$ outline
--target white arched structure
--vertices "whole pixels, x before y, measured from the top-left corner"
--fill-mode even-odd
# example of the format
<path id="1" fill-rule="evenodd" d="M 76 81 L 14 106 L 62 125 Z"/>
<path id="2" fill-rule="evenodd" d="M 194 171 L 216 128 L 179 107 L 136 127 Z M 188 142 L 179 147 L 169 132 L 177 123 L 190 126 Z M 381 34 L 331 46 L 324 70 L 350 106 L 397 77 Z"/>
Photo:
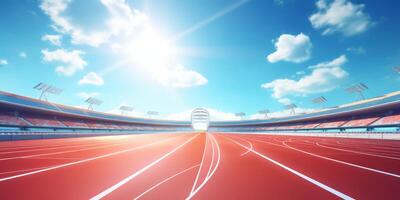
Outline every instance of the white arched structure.
<path id="1" fill-rule="evenodd" d="M 191 114 L 191 120 L 192 128 L 196 131 L 207 131 L 209 126 L 210 118 L 209 112 L 206 109 L 202 108 L 197 108 L 193 110 Z"/>

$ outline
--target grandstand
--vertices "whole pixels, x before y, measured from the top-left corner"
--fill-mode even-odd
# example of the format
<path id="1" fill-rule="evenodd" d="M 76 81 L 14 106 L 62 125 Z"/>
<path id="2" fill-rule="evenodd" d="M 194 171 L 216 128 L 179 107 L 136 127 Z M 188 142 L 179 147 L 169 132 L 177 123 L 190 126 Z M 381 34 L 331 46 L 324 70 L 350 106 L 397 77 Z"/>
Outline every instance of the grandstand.
<path id="1" fill-rule="evenodd" d="M 187 121 L 179 121 L 136 118 L 125 116 L 104 113 L 61 105 L 4 92 L 0 92 L 0 127 L 3 135 L 19 133 L 33 133 L 40 132 L 53 133 L 80 132 L 88 134 L 94 133 L 99 134 L 111 134 L 156 131 L 192 131 L 191 122 Z M 395 132 L 400 131 L 400 92 L 395 92 L 380 97 L 369 99 L 311 113 L 303 114 L 298 114 L 293 116 L 260 120 L 216 121 L 210 122 L 209 131 L 237 131 L 288 132 Z"/>
<path id="2" fill-rule="evenodd" d="M 400 92 L 395 92 L 381 96 L 331 108 L 304 114 L 300 114 L 292 116 L 279 118 L 272 118 L 264 120 L 253 120 L 231 121 L 215 122 L 211 123 L 211 127 L 220 131 L 293 131 L 297 132 L 302 131 L 327 132 L 325 131 L 347 132 L 356 130 L 360 132 L 396 132 L 400 130 Z"/>

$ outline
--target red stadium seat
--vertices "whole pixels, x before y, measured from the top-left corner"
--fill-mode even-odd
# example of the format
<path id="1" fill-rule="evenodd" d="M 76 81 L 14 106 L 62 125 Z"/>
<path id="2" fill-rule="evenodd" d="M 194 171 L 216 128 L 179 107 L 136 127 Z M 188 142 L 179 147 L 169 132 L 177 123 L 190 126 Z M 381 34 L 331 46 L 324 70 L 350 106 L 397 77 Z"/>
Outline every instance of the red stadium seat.
<path id="1" fill-rule="evenodd" d="M 372 124 L 373 125 L 389 125 L 400 124 L 400 114 L 395 114 L 397 115 L 392 115 L 384 117 L 383 117 Z"/>
<path id="2" fill-rule="evenodd" d="M 38 126 L 42 126 L 59 127 L 65 127 L 65 125 L 56 119 L 54 118 L 56 117 L 48 116 L 44 116 L 27 114 L 23 114 L 21 117 L 28 121 L 33 125 Z"/>
<path id="3" fill-rule="evenodd" d="M 320 123 L 309 123 L 311 124 L 307 124 L 302 127 L 302 129 L 312 129 L 320 125 Z"/>
<path id="4" fill-rule="evenodd" d="M 344 127 L 364 127 L 369 125 L 374 122 L 378 119 L 380 118 L 378 117 L 368 117 L 370 118 L 357 119 L 351 120 L 343 125 L 341 126 Z"/>
<path id="5" fill-rule="evenodd" d="M 339 121 L 325 122 L 320 124 L 318 127 L 319 128 L 335 128 L 340 127 L 348 121 L 349 120 L 341 120 Z"/>
<path id="6" fill-rule="evenodd" d="M 23 126 L 30 125 L 22 119 L 16 116 L 14 113 L 10 112 L 0 112 L 0 124 L 9 125 L 18 125 Z"/>
<path id="7" fill-rule="evenodd" d="M 88 128 L 88 125 L 81 121 L 76 119 L 61 118 L 58 120 L 67 126 L 70 127 L 84 128 Z"/>

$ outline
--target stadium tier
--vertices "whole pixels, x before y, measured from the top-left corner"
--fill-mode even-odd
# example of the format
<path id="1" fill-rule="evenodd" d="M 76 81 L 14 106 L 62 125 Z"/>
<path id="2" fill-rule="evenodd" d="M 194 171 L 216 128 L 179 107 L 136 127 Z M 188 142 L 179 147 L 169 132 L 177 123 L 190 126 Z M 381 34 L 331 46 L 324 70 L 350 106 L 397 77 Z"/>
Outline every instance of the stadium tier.
<path id="1" fill-rule="evenodd" d="M 344 127 L 365 127 L 371 125 L 371 124 L 381 118 L 379 117 L 365 117 L 367 118 L 358 119 L 354 119 L 349 121 L 343 125 L 341 126 Z"/>
<path id="2" fill-rule="evenodd" d="M 187 121 L 158 120 L 152 119 L 137 118 L 91 111 L 34 99 L 4 92 L 0 92 L 0 127 L 2 130 L 25 131 L 23 132 L 40 130 L 53 131 L 74 131 L 78 130 L 97 131 L 185 131 L 191 130 L 191 122 Z M 319 111 L 311 113 L 295 115 L 286 117 L 257 120 L 215 121 L 210 122 L 209 130 L 214 131 L 329 131 L 347 131 L 351 130 L 366 131 L 399 131 L 400 123 L 400 92 L 395 92 L 383 96 Z"/>

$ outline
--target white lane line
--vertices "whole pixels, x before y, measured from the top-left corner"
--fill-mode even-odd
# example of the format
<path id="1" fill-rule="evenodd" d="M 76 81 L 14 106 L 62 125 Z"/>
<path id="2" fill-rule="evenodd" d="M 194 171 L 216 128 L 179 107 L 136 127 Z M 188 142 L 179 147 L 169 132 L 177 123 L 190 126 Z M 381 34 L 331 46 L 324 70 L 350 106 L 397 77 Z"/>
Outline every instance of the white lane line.
<path id="1" fill-rule="evenodd" d="M 297 171 L 274 160 L 258 152 L 253 149 L 253 150 L 250 151 L 263 158 L 294 174 L 315 185 L 339 197 L 343 199 L 350 200 L 355 199 L 351 197 L 328 186 Z M 250 149 L 234 140 L 230 140 L 232 141 L 238 145 L 246 149 Z"/>
<path id="2" fill-rule="evenodd" d="M 21 149 L 30 148 L 47 147 L 52 147 L 57 146 L 68 145 L 68 143 L 79 142 L 79 140 L 75 140 L 73 141 L 66 141 L 62 142 L 58 141 L 46 141 L 44 144 L 43 142 L 45 141 L 41 141 L 42 143 L 32 144 L 28 144 L 15 146 L 15 143 L 12 147 L 11 145 L 5 146 L 0 147 L 0 150 L 4 150 Z M 53 140 L 52 138 L 51 140 Z M 26 140 L 25 142 L 27 142 Z"/>
<path id="3" fill-rule="evenodd" d="M 84 151 L 89 150 L 105 148 L 109 147 L 122 145 L 127 144 L 129 144 L 126 142 L 121 143 L 108 145 L 100 146 L 91 147 L 82 149 L 70 150 L 56 152 L 44 153 L 40 154 L 36 154 L 24 156 L 20 156 L 4 158 L 0 158 L 0 161 L 12 160 L 19 159 L 24 159 L 36 157 L 52 155 L 62 154 L 76 152 Z"/>
<path id="4" fill-rule="evenodd" d="M 65 138 L 61 140 L 67 140 L 65 141 L 57 141 L 60 139 L 47 139 L 50 140 L 58 140 L 56 141 L 41 141 L 41 143 L 32 144 L 28 145 L 10 146 L 4 146 L 0 147 L 0 150 L 4 150 L 21 149 L 29 148 L 48 147 L 52 147 L 61 146 L 70 145 L 70 143 L 82 142 L 83 141 L 85 142 L 89 140 L 94 140 L 91 142 L 96 142 L 99 138 L 100 137 L 116 137 L 114 136 L 97 136 L 99 137 L 92 136 L 94 137 L 80 138 Z M 28 141 L 23 141 L 26 142 Z M 42 143 L 45 142 L 47 143 Z"/>
<path id="5" fill-rule="evenodd" d="M 102 192 L 91 198 L 89 199 L 92 200 L 97 200 L 101 199 L 128 182 L 144 172 L 161 161 L 169 156 L 191 141 L 199 135 L 195 135 L 186 141 L 182 144 L 176 147 L 172 150 L 162 156 L 156 160 L 152 162 L 146 166 L 132 174 L 116 184 L 110 187 Z"/>
<path id="6" fill-rule="evenodd" d="M 286 144 L 286 142 L 281 142 L 285 145 L 281 145 L 265 141 L 259 140 L 254 140 L 256 141 L 268 144 L 282 147 L 291 149 L 303 153 L 320 158 L 335 162 L 359 168 L 375 172 L 380 173 L 387 175 L 394 176 L 398 178 L 399 178 L 399 175 L 379 170 L 366 167 L 342 161 L 326 157 L 308 152 L 292 147 Z"/>
<path id="7" fill-rule="evenodd" d="M 48 171 L 65 167 L 69 166 L 83 163 L 95 160 L 112 156 L 124 153 L 143 148 L 156 144 L 168 141 L 173 139 L 175 138 L 170 138 L 163 140 L 138 146 L 131 148 L 115 152 L 103 155 L 90 158 L 73 162 L 63 164 L 54 166 L 39 170 L 21 174 L 16 175 L 8 177 L 2 178 L 0 178 L 0 182 L 22 177 Z"/>
<path id="8" fill-rule="evenodd" d="M 253 144 L 249 141 L 245 139 L 238 137 L 238 138 L 243 140 L 247 142 L 249 145 L 251 150 L 252 148 L 253 150 Z M 249 150 L 245 150 L 247 151 L 243 153 L 239 156 L 241 157 L 249 153 L 250 152 L 252 151 Z"/>
<path id="9" fill-rule="evenodd" d="M 2 154 L 21 153 L 24 152 L 39 151 L 52 150 L 56 149 L 69 148 L 80 147 L 91 146 L 95 146 L 105 144 L 107 143 L 102 142 L 104 143 L 87 144 L 83 144 L 67 146 L 62 146 L 47 148 L 32 149 L 26 150 L 10 151 L 4 152 L 0 152 L 0 156 Z"/>
<path id="10" fill-rule="evenodd" d="M 286 147 L 294 150 L 297 151 L 313 156 L 323 159 L 335 162 L 346 165 L 358 168 L 363 169 L 374 172 L 386 175 L 392 176 L 398 178 L 400 178 L 400 175 L 388 172 L 375 169 L 358 165 L 351 163 L 346 162 L 344 161 L 338 160 L 323 156 L 312 153 L 295 148 L 286 144 L 286 142 L 283 142 L 283 143 Z"/>
<path id="11" fill-rule="evenodd" d="M 212 134 L 210 134 L 211 142 L 213 142 L 214 141 L 217 147 L 217 162 L 215 166 L 209 176 L 206 176 L 206 177 L 202 183 L 192 192 L 189 195 L 186 199 L 187 200 L 189 200 L 197 194 L 197 192 L 201 190 L 204 185 L 209 181 L 214 174 L 219 165 L 220 161 L 220 157 L 221 153 L 220 152 L 220 148 L 218 142 Z"/>
<path id="12" fill-rule="evenodd" d="M 144 192 L 142 193 L 138 196 L 133 199 L 136 200 L 140 198 L 146 194 L 153 190 L 159 186 L 179 175 L 184 173 L 199 166 L 200 166 L 200 164 L 196 164 L 198 165 L 195 165 L 177 173 L 167 178 L 153 186 Z"/>
<path id="13" fill-rule="evenodd" d="M 325 148 L 332 149 L 345 152 L 349 152 L 352 153 L 365 155 L 378 157 L 385 158 L 389 159 L 400 160 L 400 158 L 393 157 L 389 156 L 380 155 L 369 153 L 368 153 L 357 151 L 350 150 L 344 149 L 333 147 L 326 146 L 321 144 L 318 142 L 314 143 L 318 146 Z"/>
<path id="14" fill-rule="evenodd" d="M 207 173 L 206 177 L 208 177 L 210 173 L 214 163 L 214 142 L 211 142 L 212 149 L 212 153 L 211 162 Z"/>
<path id="15" fill-rule="evenodd" d="M 208 142 L 208 137 L 209 137 L 207 133 L 204 135 L 206 135 L 204 148 L 203 151 L 202 160 L 201 158 L 200 166 L 198 171 L 194 182 L 190 193 L 192 193 L 194 190 L 197 184 L 197 182 L 199 178 L 201 170 L 202 170 L 205 157 L 206 150 Z"/>
<path id="16" fill-rule="evenodd" d="M 370 147 L 373 145 L 372 147 L 376 149 L 385 150 L 393 150 L 397 151 L 400 150 L 400 146 L 395 146 L 389 145 L 389 146 L 384 144 L 370 143 L 363 143 L 365 144 L 355 142 L 351 143 L 352 142 L 347 142 L 343 143 L 343 142 L 338 141 L 335 143 L 349 146 L 354 146 L 356 145 L 361 148 Z"/>
<path id="17" fill-rule="evenodd" d="M 250 151 L 251 150 L 247 150 L 247 151 L 241 154 L 240 157 L 241 157 L 249 153 Z M 252 143 L 246 140 L 246 142 L 248 142 L 250 146 L 250 149 L 253 149 L 253 147 Z"/>
<path id="18" fill-rule="evenodd" d="M 270 142 L 265 141 L 261 140 L 253 139 L 251 140 L 255 141 L 268 144 L 277 146 L 286 148 L 288 148 L 282 145 L 278 144 L 277 144 Z"/>
<path id="19" fill-rule="evenodd" d="M 15 173 L 20 172 L 28 171 L 40 169 L 47 168 L 48 166 L 44 167 L 41 167 L 28 169 L 18 170 L 13 171 L 1 172 L 0 175 L 3 174 Z"/>
<path id="20" fill-rule="evenodd" d="M 0 148 L 0 151 L 17 150 L 22 150 L 36 148 L 47 147 L 45 148 L 55 147 L 59 147 L 71 145 L 71 144 L 60 143 L 56 143 L 52 144 L 50 143 L 46 145 L 38 145 L 26 146 L 16 147 L 18 146 L 14 147 Z M 68 142 L 67 142 L 65 143 L 70 143 Z"/>
<path id="21" fill-rule="evenodd" d="M 37 160 L 75 160 L 84 159 L 82 158 L 75 158 L 59 157 L 39 157 L 37 158 L 28 158 L 26 159 Z"/>
<path id="22" fill-rule="evenodd" d="M 247 140 L 243 138 L 237 137 L 234 138 L 239 139 L 240 139 L 247 142 L 249 145 L 251 150 L 252 148 L 253 150 L 253 144 Z M 251 151 L 246 149 L 245 148 L 246 151 L 241 154 L 240 157 L 241 157 L 249 153 Z M 230 138 L 229 136 L 225 136 L 225 137 L 229 137 Z"/>
<path id="23" fill-rule="evenodd" d="M 370 145 L 368 146 L 359 146 L 361 145 L 356 146 L 352 145 L 348 145 L 336 142 L 336 144 L 324 144 L 327 145 L 334 145 L 338 144 L 338 147 L 344 148 L 348 148 L 360 150 L 366 150 L 366 147 L 369 150 L 376 151 L 374 152 L 380 153 L 387 154 L 395 156 L 400 156 L 400 148 L 399 150 L 389 149 L 385 149 Z"/>

